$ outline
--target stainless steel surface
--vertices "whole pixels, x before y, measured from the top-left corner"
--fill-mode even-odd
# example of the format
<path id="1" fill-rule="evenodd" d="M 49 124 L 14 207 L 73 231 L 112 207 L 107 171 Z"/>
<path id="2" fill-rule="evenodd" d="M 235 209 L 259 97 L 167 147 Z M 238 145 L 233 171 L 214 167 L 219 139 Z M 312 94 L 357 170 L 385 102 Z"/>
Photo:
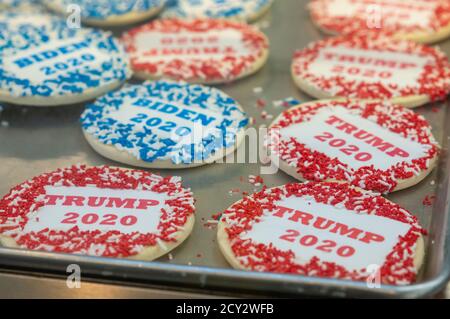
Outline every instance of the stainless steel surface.
<path id="1" fill-rule="evenodd" d="M 62 279 L 37 276 L 21 275 L 5 273 L 0 273 L 0 298 L 58 298 L 75 298 L 77 299 L 86 298 L 136 299 L 173 298 L 187 298 L 191 299 L 204 298 L 211 298 L 218 297 L 225 298 L 228 296 L 218 296 L 207 291 L 200 293 L 185 290 L 178 291 L 164 290 L 159 287 L 148 288 L 108 284 L 104 283 L 82 282 L 79 288 L 70 288 L 66 285 L 66 281 Z"/>
<path id="2" fill-rule="evenodd" d="M 276 296 L 287 294 L 306 294 L 340 296 L 354 296 L 415 297 L 435 293 L 442 289 L 449 277 L 450 261 L 450 236 L 447 231 L 449 209 L 448 205 L 450 160 L 447 155 L 448 132 L 446 124 L 450 122 L 445 102 L 418 108 L 417 112 L 424 115 L 433 125 L 433 132 L 444 148 L 438 168 L 418 186 L 393 194 L 388 197 L 413 212 L 430 233 L 427 239 L 427 255 L 423 270 L 417 283 L 406 287 L 383 287 L 379 289 L 369 289 L 362 283 L 287 275 L 243 272 L 232 270 L 220 253 L 215 241 L 216 229 L 203 226 L 212 214 L 222 211 L 241 198 L 241 193 L 230 196 L 229 191 L 238 187 L 242 191 L 253 192 L 254 187 L 246 182 L 248 175 L 259 175 L 260 164 L 217 164 L 186 170 L 159 170 L 154 172 L 164 175 L 182 175 L 185 185 L 191 187 L 196 198 L 197 218 L 196 225 L 190 238 L 172 253 L 173 259 L 164 256 L 156 262 L 147 262 L 23 251 L 0 248 L 0 265 L 8 269 L 58 274 L 64 274 L 68 264 L 76 263 L 81 265 L 84 275 L 96 279 L 203 289 L 232 290 L 239 289 L 245 292 Z M 91 149 L 82 135 L 78 121 L 83 105 L 52 108 L 35 108 L 15 106 L 9 106 L 0 114 L 0 122 L 9 124 L 0 126 L 0 194 L 4 194 L 13 186 L 27 179 L 44 172 L 76 163 L 85 163 L 91 165 L 119 165 L 100 156 Z M 261 109 L 256 107 L 257 98 L 263 98 L 268 102 L 264 110 L 275 116 L 283 110 L 275 107 L 270 102 L 291 96 L 305 102 L 312 99 L 302 94 L 294 85 L 289 72 L 293 51 L 323 37 L 312 24 L 305 9 L 306 0 L 277 0 L 267 15 L 258 22 L 261 26 L 268 24 L 263 30 L 269 37 L 271 44 L 270 58 L 266 66 L 256 75 L 219 88 L 238 100 L 245 109 L 256 121 L 255 126 L 268 125 L 270 120 L 261 119 Z M 263 176 L 266 185 L 272 186 L 295 181 L 281 171 L 274 175 Z M 437 197 L 433 207 L 423 206 L 423 198 L 436 192 Z M 439 45 L 450 54 L 450 40 Z M 263 93 L 257 96 L 253 91 L 254 87 L 263 87 Z"/>

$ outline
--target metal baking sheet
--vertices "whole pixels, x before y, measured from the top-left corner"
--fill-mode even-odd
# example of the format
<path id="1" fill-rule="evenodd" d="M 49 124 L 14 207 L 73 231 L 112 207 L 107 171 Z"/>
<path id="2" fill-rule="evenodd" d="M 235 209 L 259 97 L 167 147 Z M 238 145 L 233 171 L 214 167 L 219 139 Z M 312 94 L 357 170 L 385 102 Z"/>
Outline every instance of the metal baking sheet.
<path id="1" fill-rule="evenodd" d="M 204 227 L 212 214 L 222 211 L 243 196 L 239 193 L 230 194 L 230 190 L 237 188 L 241 191 L 253 192 L 255 187 L 247 182 L 248 175 L 259 175 L 260 164 L 216 164 L 185 170 L 157 170 L 153 172 L 163 175 L 178 175 L 183 177 L 185 186 L 191 187 L 197 200 L 196 226 L 190 238 L 172 253 L 170 259 L 167 255 L 154 262 L 146 262 L 38 252 L 0 248 L 0 266 L 9 270 L 29 271 L 37 273 L 65 274 L 67 265 L 75 263 L 81 266 L 83 276 L 94 279 L 187 288 L 191 289 L 259 293 L 270 296 L 293 295 L 313 295 L 351 297 L 379 296 L 384 297 L 417 297 L 431 294 L 441 289 L 450 277 L 450 236 L 447 231 L 449 223 L 449 182 L 450 160 L 447 150 L 450 118 L 446 102 L 428 105 L 415 109 L 432 123 L 434 134 L 443 147 L 439 165 L 420 185 L 387 196 L 393 201 L 413 212 L 429 232 L 426 245 L 426 261 L 416 284 L 402 287 L 384 286 L 380 288 L 368 289 L 365 283 L 289 275 L 236 271 L 231 269 L 221 254 L 215 240 L 216 227 Z M 0 194 L 6 194 L 11 187 L 41 173 L 76 163 L 84 163 L 90 165 L 121 165 L 104 158 L 93 151 L 85 140 L 80 129 L 79 116 L 83 109 L 83 105 L 66 106 L 54 108 L 35 108 L 9 105 L 0 114 Z M 306 0 L 277 0 L 270 11 L 257 23 L 268 36 L 271 43 L 270 57 L 266 66 L 254 76 L 218 87 L 239 101 L 247 113 L 255 119 L 255 126 L 268 125 L 272 119 L 262 119 L 261 114 L 262 109 L 256 106 L 258 98 L 267 101 L 264 110 L 275 117 L 284 109 L 273 105 L 272 101 L 290 97 L 303 101 L 312 100 L 295 87 L 290 75 L 291 58 L 294 51 L 324 36 L 312 25 L 306 10 Z M 266 185 L 270 187 L 296 181 L 281 171 L 276 174 L 263 176 Z M 433 206 L 424 206 L 422 202 L 426 195 L 436 195 Z M 450 55 L 450 40 L 439 44 Z M 263 87 L 263 93 L 255 94 L 255 87 Z M 115 29 L 114 33 L 119 34 L 122 30 Z"/>

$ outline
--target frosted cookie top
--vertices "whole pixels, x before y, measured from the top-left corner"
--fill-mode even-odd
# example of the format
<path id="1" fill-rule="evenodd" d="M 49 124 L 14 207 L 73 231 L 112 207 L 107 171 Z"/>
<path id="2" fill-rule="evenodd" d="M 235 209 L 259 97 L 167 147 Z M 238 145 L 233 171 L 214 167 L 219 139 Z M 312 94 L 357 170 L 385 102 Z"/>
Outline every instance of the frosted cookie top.
<path id="1" fill-rule="evenodd" d="M 259 271 L 264 271 L 353 280 L 364 280 L 378 272 L 383 283 L 400 285 L 414 282 L 423 254 L 423 249 L 421 235 L 426 233 L 412 214 L 406 210 L 382 197 L 358 190 L 344 183 L 310 183 L 288 184 L 270 189 L 266 189 L 248 196 L 228 208 L 221 216 L 219 227 L 219 243 L 228 260 L 237 268 Z"/>
<path id="2" fill-rule="evenodd" d="M 367 99 L 389 99 L 416 96 L 425 96 L 431 100 L 444 99 L 450 90 L 450 64 L 445 54 L 438 49 L 422 45 L 409 41 L 401 41 L 381 36 L 367 37 L 363 35 L 348 36 L 331 38 L 312 43 L 305 48 L 296 52 L 293 59 L 292 72 L 294 79 L 301 88 L 307 86 L 330 97 L 341 97 Z"/>
<path id="3" fill-rule="evenodd" d="M 43 8 L 41 8 L 40 4 L 40 0 L 0 0 L 0 9 L 6 9 L 9 11 L 13 11 L 22 12 L 27 11 L 32 12 L 30 11 L 37 12 L 35 11 L 44 12 Z"/>
<path id="4" fill-rule="evenodd" d="M 331 32 L 346 34 L 363 30 L 376 30 L 388 34 L 394 34 L 431 33 L 450 26 L 450 3 L 446 0 L 410 0 L 406 1 L 400 0 L 313 0 L 309 5 L 310 12 L 313 20 L 320 27 Z"/>
<path id="5" fill-rule="evenodd" d="M 406 108 L 386 102 L 336 101 L 318 101 L 303 104 L 285 111 L 272 123 L 270 133 L 265 142 L 273 157 L 287 163 L 286 169 L 294 171 L 293 175 L 302 179 L 317 181 L 332 180 L 346 181 L 357 187 L 384 193 L 403 188 L 403 183 L 408 180 L 416 183 L 426 176 L 427 172 L 433 167 L 438 154 L 439 148 L 431 132 L 431 127 L 422 116 Z"/>
<path id="6" fill-rule="evenodd" d="M 181 177 L 163 177 L 147 172 L 107 167 L 89 167 L 78 165 L 41 175 L 13 188 L 0 202 L 0 236 L 12 238 L 19 247 L 28 249 L 70 253 L 75 253 L 109 257 L 126 257 L 138 254 L 146 247 L 161 246 L 176 241 L 177 233 L 182 230 L 187 220 L 194 212 L 194 200 L 191 191 L 181 186 Z"/>
<path id="7" fill-rule="evenodd" d="M 62 13 L 66 13 L 67 6 L 79 6 L 82 19 L 83 18 L 93 20 L 104 20 L 131 13 L 135 13 L 146 12 L 155 9 L 161 8 L 165 4 L 166 0 L 43 0 L 48 7 Z"/>
<path id="8" fill-rule="evenodd" d="M 220 18 L 244 20 L 245 21 L 252 20 L 261 13 L 263 12 L 272 4 L 273 0 L 242 0 L 238 1 L 232 0 L 168 0 L 165 11 L 161 14 L 165 17 L 190 18 Z"/>
<path id="9" fill-rule="evenodd" d="M 87 91 L 122 81 L 131 76 L 128 57 L 120 43 L 109 33 L 98 30 L 83 28 L 69 28 L 64 20 L 45 15 L 33 15 L 32 23 L 26 23 L 25 19 L 30 19 L 29 15 L 23 14 L 11 18 L 12 23 L 7 29 L 0 33 L 2 49 L 0 56 L 0 92 L 16 97 L 45 97 L 81 95 Z"/>
<path id="10" fill-rule="evenodd" d="M 223 20 L 204 19 L 187 21 L 175 19 L 167 19 L 163 20 L 157 20 L 134 29 L 125 34 L 122 39 L 130 56 L 133 69 L 139 74 L 144 74 L 156 78 L 163 77 L 203 83 L 231 81 L 253 72 L 263 64 L 268 51 L 268 41 L 264 34 L 252 27 L 244 24 Z"/>
<path id="11" fill-rule="evenodd" d="M 199 85 L 194 85 L 169 81 L 145 82 L 141 85 L 133 85 L 108 94 L 87 107 L 81 118 L 82 126 L 85 132 L 104 144 L 113 146 L 119 151 L 124 151 L 130 154 L 136 159 L 150 163 L 157 161 L 170 161 L 175 164 L 190 164 L 205 161 L 220 150 L 234 146 L 237 140 L 237 135 L 242 133 L 249 120 L 235 100 L 217 89 Z"/>

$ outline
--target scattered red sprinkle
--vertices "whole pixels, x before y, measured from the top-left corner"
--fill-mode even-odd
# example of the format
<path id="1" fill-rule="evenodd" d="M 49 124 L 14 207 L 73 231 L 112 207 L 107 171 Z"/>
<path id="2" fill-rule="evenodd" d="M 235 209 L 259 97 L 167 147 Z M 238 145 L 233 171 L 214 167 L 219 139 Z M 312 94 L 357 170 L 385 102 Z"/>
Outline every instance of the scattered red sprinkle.
<path id="1" fill-rule="evenodd" d="M 267 103 L 264 99 L 258 98 L 256 102 L 258 107 L 262 108 L 266 106 L 267 104 Z"/>
<path id="2" fill-rule="evenodd" d="M 426 195 L 423 200 L 422 203 L 425 206 L 432 206 L 436 197 L 435 195 Z"/>
<path id="3" fill-rule="evenodd" d="M 248 180 L 249 183 L 254 185 L 255 186 L 261 186 L 264 182 L 263 178 L 261 176 L 257 175 L 258 176 L 253 175 L 249 175 Z"/>

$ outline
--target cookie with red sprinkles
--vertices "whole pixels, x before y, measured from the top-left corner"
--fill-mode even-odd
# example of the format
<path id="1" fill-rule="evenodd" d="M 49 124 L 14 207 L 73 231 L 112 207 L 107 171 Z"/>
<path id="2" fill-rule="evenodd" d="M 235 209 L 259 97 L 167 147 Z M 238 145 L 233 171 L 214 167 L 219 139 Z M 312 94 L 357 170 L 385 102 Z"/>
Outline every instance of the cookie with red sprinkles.
<path id="1" fill-rule="evenodd" d="M 8 247 L 64 253 L 69 253 L 108 257 L 114 257 L 153 260 L 170 251 L 183 242 L 191 233 L 194 222 L 194 202 L 193 195 L 189 189 L 183 188 L 180 177 L 162 177 L 148 172 L 104 166 L 98 167 L 88 167 L 81 164 L 40 175 L 13 188 L 0 202 L 0 244 Z"/>
<path id="2" fill-rule="evenodd" d="M 406 1 L 402 0 L 312 0 L 309 5 L 310 14 L 313 21 L 320 29 L 329 34 L 348 34 L 365 30 L 370 31 L 377 31 L 395 38 L 408 39 L 419 42 L 428 43 L 435 42 L 447 38 L 450 34 L 450 2 L 447 0 L 410 0 Z"/>
<path id="3" fill-rule="evenodd" d="M 321 181 L 344 181 L 363 189 L 384 193 L 392 192 L 415 185 L 428 175 L 435 166 L 439 152 L 439 146 L 431 133 L 431 127 L 424 117 L 404 107 L 387 101 L 377 102 L 350 100 L 323 100 L 301 104 L 284 111 L 271 125 L 264 144 L 269 150 L 272 162 L 290 175 L 300 180 Z"/>
<path id="4" fill-rule="evenodd" d="M 229 82 L 252 74 L 259 70 L 266 62 L 268 55 L 268 40 L 264 34 L 255 28 L 246 24 L 218 19 L 197 19 L 191 20 L 169 19 L 163 19 L 154 21 L 133 29 L 123 35 L 122 40 L 130 56 L 133 69 L 137 78 L 148 79 L 168 78 L 196 83 L 218 83 Z"/>
<path id="5" fill-rule="evenodd" d="M 373 100 L 387 99 L 399 104 L 409 107 L 416 107 L 432 101 L 445 99 L 446 95 L 450 92 L 450 64 L 445 54 L 437 48 L 430 47 L 405 40 L 396 40 L 384 36 L 372 34 L 366 35 L 358 35 L 330 38 L 312 43 L 294 54 L 291 71 L 295 82 L 300 89 L 317 98 L 335 98 L 340 97 Z"/>
<path id="6" fill-rule="evenodd" d="M 381 196 L 355 188 L 346 183 L 330 182 L 309 182 L 289 184 L 269 189 L 265 188 L 235 203 L 222 214 L 218 227 L 218 241 L 220 249 L 227 260 L 234 268 L 265 272 L 287 273 L 309 276 L 362 281 L 372 278 L 379 278 L 382 284 L 404 285 L 414 282 L 424 256 L 423 236 L 427 233 L 420 225 L 416 217 L 406 210 Z"/>

